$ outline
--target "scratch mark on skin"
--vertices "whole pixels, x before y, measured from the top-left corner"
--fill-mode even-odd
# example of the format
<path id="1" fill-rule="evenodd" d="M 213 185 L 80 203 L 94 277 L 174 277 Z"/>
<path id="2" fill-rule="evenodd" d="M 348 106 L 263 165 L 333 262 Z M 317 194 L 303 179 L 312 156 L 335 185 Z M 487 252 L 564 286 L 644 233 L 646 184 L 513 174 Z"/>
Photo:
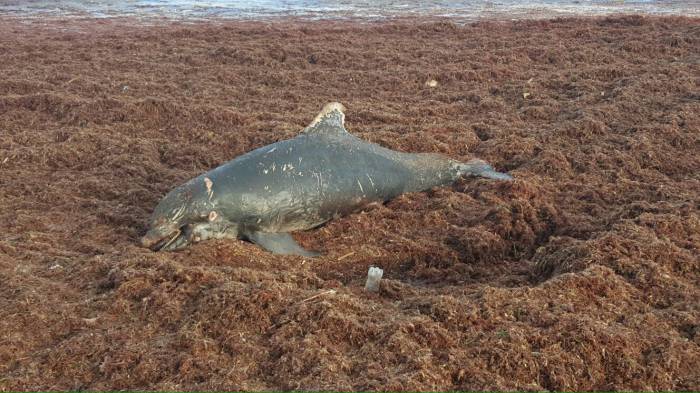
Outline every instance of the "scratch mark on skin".
<path id="1" fill-rule="evenodd" d="M 182 205 L 174 214 L 173 219 L 172 217 L 171 221 L 176 222 L 184 212 L 185 208 L 185 205 Z"/>
<path id="2" fill-rule="evenodd" d="M 321 173 L 312 172 L 312 176 L 316 178 L 317 180 L 318 187 L 319 193 L 322 192 L 322 182 Z"/>
<path id="3" fill-rule="evenodd" d="M 282 168 L 283 172 L 286 172 L 288 170 L 293 170 L 294 168 L 294 166 L 290 163 L 288 164 L 284 164 Z"/>
<path id="4" fill-rule="evenodd" d="M 204 180 L 206 187 L 209 201 L 211 201 L 211 200 L 213 196 L 213 189 L 212 191 L 213 182 L 207 177 L 205 177 Z"/>
<path id="5" fill-rule="evenodd" d="M 370 181 L 372 185 L 372 187 L 376 189 L 375 183 L 374 183 L 372 178 L 368 175 L 370 174 L 366 174 L 366 175 Z"/>
<path id="6" fill-rule="evenodd" d="M 362 186 L 359 180 L 360 179 L 356 179 L 358 185 L 362 193 L 364 194 L 364 191 Z"/>
<path id="7" fill-rule="evenodd" d="M 267 152 L 268 154 L 274 152 L 277 148 L 278 147 L 274 147 L 268 151 Z"/>

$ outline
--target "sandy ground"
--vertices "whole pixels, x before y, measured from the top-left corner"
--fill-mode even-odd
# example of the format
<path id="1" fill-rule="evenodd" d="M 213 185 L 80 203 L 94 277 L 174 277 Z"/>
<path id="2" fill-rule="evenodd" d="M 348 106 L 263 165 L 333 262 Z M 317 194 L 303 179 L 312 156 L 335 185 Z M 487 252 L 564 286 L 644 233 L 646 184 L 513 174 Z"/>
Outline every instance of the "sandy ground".
<path id="1" fill-rule="evenodd" d="M 338 389 L 699 390 L 700 381 L 700 19 L 615 17 L 602 19 L 480 23 L 466 26 L 417 20 L 379 24 L 285 22 L 129 25 L 128 21 L 0 21 L 0 389 Z M 362 138 L 402 151 L 443 153 L 458 160 L 481 157 L 518 178 L 512 183 L 468 179 L 449 187 L 404 196 L 372 210 L 332 221 L 322 228 L 294 235 L 306 247 L 324 252 L 320 259 L 275 256 L 243 241 L 209 241 L 176 253 L 155 253 L 137 246 L 153 207 L 169 189 L 244 152 L 297 134 L 326 102 L 338 100 L 347 105 L 347 128 Z M 381 266 L 386 273 L 379 294 L 362 291 L 369 265 Z"/>

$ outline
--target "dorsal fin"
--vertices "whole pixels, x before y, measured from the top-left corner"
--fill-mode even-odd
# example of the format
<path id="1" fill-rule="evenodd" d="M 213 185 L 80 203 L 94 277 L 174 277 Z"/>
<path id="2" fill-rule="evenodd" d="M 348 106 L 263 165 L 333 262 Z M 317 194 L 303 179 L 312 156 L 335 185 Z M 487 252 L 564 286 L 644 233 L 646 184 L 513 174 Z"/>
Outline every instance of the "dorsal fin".
<path id="1" fill-rule="evenodd" d="M 319 114 L 315 118 L 301 133 L 316 133 L 329 134 L 346 133 L 347 131 L 344 126 L 345 114 L 344 115 L 345 108 L 341 103 L 333 102 L 325 105 Z"/>

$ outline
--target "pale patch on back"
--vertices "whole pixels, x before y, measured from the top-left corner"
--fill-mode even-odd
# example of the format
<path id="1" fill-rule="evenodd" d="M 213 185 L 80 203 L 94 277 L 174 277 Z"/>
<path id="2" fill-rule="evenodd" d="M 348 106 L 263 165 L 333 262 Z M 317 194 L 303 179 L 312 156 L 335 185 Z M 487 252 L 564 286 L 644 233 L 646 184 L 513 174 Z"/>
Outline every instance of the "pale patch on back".
<path id="1" fill-rule="evenodd" d="M 302 131 L 303 133 L 318 132 L 326 132 L 330 129 L 335 130 L 340 130 L 344 132 L 348 132 L 344 129 L 345 119 L 345 115 L 344 113 L 346 108 L 340 103 L 336 102 L 332 102 L 325 105 L 323 108 L 310 124 Z M 329 126 L 324 128 L 323 125 Z"/>

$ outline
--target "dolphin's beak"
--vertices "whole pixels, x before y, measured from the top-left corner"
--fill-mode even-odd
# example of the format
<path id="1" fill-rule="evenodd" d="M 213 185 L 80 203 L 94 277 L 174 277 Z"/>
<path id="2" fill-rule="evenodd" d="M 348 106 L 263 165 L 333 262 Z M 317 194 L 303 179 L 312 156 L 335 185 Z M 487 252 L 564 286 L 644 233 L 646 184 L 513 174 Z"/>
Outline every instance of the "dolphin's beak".
<path id="1" fill-rule="evenodd" d="M 141 239 L 141 245 L 154 251 L 158 251 L 162 249 L 166 248 L 179 236 L 181 232 L 179 229 L 174 231 L 166 232 L 160 230 L 154 229 L 150 229 Z"/>
<path id="2" fill-rule="evenodd" d="M 162 239 L 159 235 L 157 238 L 154 234 L 149 231 L 148 233 L 141 238 L 141 244 L 143 247 L 151 249 L 153 247 Z"/>
<path id="3" fill-rule="evenodd" d="M 192 232 L 189 225 L 187 225 L 169 232 L 165 232 L 160 230 L 154 229 L 149 230 L 141 239 L 141 245 L 154 251 L 173 251 L 181 249 L 187 246 L 191 242 Z"/>

